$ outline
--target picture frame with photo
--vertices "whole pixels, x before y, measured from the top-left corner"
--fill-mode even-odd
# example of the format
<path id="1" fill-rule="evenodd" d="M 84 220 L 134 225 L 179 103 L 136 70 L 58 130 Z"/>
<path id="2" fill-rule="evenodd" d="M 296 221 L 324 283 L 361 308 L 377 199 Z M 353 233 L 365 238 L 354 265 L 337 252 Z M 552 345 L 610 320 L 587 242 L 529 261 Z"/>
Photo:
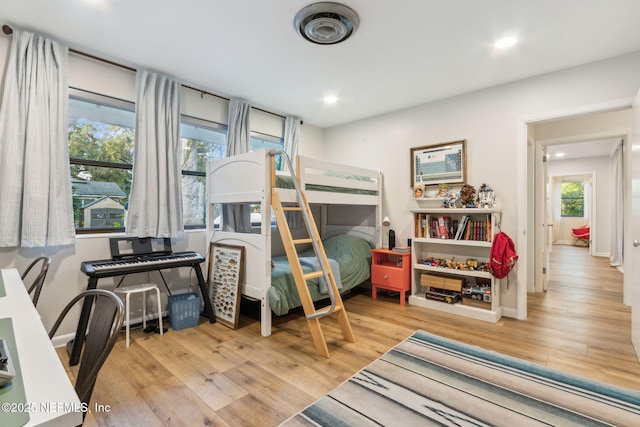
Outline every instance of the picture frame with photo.
<path id="1" fill-rule="evenodd" d="M 208 275 L 207 280 L 209 291 L 209 298 L 214 309 L 217 322 L 221 323 L 233 329 L 237 329 L 239 320 L 241 291 L 241 286 L 244 268 L 244 247 L 215 243 L 210 243 L 208 263 Z"/>
<path id="2" fill-rule="evenodd" d="M 411 161 L 411 188 L 415 188 L 419 186 L 438 186 L 442 184 L 460 184 L 466 182 L 466 140 L 416 147 L 410 149 Z"/>

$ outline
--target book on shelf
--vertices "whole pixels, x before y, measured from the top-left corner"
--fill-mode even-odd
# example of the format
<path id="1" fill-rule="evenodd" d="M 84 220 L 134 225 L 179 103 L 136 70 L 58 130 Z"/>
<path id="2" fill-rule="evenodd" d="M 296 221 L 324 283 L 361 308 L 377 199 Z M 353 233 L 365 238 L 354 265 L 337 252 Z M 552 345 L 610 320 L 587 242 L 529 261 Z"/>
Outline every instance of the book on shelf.
<path id="1" fill-rule="evenodd" d="M 439 237 L 438 226 L 438 222 L 437 217 L 429 217 L 429 232 L 428 237 L 433 238 L 437 238 Z"/>
<path id="2" fill-rule="evenodd" d="M 448 216 L 438 216 L 437 222 L 438 226 L 438 238 L 443 239 L 448 239 L 450 238 L 449 229 L 451 218 Z"/>
<path id="3" fill-rule="evenodd" d="M 457 240 L 460 240 L 465 230 L 469 218 L 467 215 L 463 215 L 460 220 L 458 226 L 456 233 L 454 238 Z"/>
<path id="4" fill-rule="evenodd" d="M 415 214 L 415 236 L 419 238 L 427 237 L 428 229 L 427 218 L 427 214 L 421 213 Z"/>
<path id="5" fill-rule="evenodd" d="M 446 215 L 431 215 L 424 213 L 416 213 L 414 217 L 415 221 L 415 237 L 420 238 L 451 239 L 455 240 L 492 241 L 492 231 L 491 214 L 484 217 L 469 212 L 469 214 L 462 215 L 459 220 L 454 219 L 450 216 Z"/>

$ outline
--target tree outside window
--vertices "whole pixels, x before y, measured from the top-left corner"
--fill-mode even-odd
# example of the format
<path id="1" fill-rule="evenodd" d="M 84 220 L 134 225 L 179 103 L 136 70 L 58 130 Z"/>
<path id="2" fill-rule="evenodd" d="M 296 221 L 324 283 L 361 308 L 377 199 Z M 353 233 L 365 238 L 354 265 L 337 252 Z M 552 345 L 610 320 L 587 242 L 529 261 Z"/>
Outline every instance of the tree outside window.
<path id="1" fill-rule="evenodd" d="M 70 167 L 75 224 L 77 232 L 105 232 L 124 231 L 132 180 L 135 133 L 135 104 L 97 94 L 74 90 L 69 100 L 69 145 Z M 185 228 L 204 228 L 206 213 L 206 161 L 224 157 L 226 140 L 226 126 L 211 122 L 183 116 L 181 128 L 182 146 L 182 173 L 183 215 Z"/>
<path id="2" fill-rule="evenodd" d="M 75 223 L 77 232 L 109 232 L 125 230 L 125 221 L 132 180 L 135 133 L 135 104 L 130 102 L 76 89 L 72 89 L 69 101 L 69 146 L 70 168 Z M 187 229 L 204 228 L 207 213 L 206 166 L 208 160 L 220 159 L 225 156 L 227 126 L 213 122 L 183 115 L 181 119 L 180 135 L 182 142 L 182 202 L 184 225 Z M 283 138 L 252 132 L 251 139 L 251 151 L 266 148 L 283 149 Z M 219 206 L 215 206 L 211 213 L 215 219 L 220 215 Z M 258 204 L 254 207 L 254 214 L 260 215 Z"/>
<path id="3" fill-rule="evenodd" d="M 132 167 L 135 132 L 135 116 L 133 103 L 111 99 L 93 94 L 75 93 L 69 100 L 69 125 L 68 132 L 71 182 L 75 225 L 78 232 L 123 231 L 132 179 Z"/>
<path id="4" fill-rule="evenodd" d="M 584 217 L 584 181 L 563 181 L 561 184 L 561 217 Z"/>
<path id="5" fill-rule="evenodd" d="M 183 115 L 181 121 L 180 131 L 182 142 L 182 179 L 183 219 L 185 228 L 205 228 L 206 211 L 207 207 L 206 180 L 206 169 L 207 161 L 219 159 L 225 157 L 227 126 Z M 216 206 L 213 213 L 214 217 L 220 215 Z"/>

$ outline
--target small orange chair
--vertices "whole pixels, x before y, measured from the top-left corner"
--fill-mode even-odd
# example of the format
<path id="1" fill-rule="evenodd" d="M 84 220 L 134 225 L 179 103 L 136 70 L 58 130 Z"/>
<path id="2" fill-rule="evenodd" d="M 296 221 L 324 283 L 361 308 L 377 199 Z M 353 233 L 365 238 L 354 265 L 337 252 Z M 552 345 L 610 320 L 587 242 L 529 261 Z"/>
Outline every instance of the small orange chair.
<path id="1" fill-rule="evenodd" d="M 585 247 L 590 245 L 590 227 L 587 225 L 581 227 L 572 229 L 571 235 L 576 239 L 573 243 L 575 246 L 579 242 L 583 243 Z"/>

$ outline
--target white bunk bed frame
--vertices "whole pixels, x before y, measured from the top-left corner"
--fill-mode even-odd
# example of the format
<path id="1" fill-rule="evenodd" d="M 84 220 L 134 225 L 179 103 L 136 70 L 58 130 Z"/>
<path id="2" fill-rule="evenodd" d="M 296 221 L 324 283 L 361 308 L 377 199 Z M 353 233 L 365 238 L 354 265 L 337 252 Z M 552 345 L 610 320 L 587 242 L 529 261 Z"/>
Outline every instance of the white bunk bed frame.
<path id="1" fill-rule="evenodd" d="M 261 335 L 268 337 L 271 333 L 272 315 L 267 295 L 267 291 L 271 285 L 272 229 L 270 220 L 262 221 L 259 232 L 251 233 L 243 233 L 214 230 L 213 223 L 213 205 L 227 203 L 251 203 L 260 204 L 261 212 L 271 212 L 272 157 L 267 149 L 207 162 L 207 186 L 209 206 L 207 210 L 208 237 L 210 242 L 244 247 L 245 267 L 241 288 L 242 295 L 261 301 Z M 298 155 L 296 173 L 302 190 L 309 184 L 374 191 L 376 195 L 370 194 L 350 194 L 309 190 L 304 190 L 310 205 L 324 205 L 319 226 L 320 235 L 325 238 L 340 234 L 349 234 L 363 237 L 377 247 L 381 247 L 382 241 L 381 231 L 382 215 L 382 174 L 378 171 L 325 161 Z M 375 210 L 375 225 L 335 225 L 327 224 L 326 205 L 372 206 Z M 295 202 L 295 190 L 279 188 L 278 191 L 282 202 Z M 370 178 L 370 181 L 350 179 L 343 176 L 354 175 Z M 341 176 L 324 175 L 327 171 Z"/>

